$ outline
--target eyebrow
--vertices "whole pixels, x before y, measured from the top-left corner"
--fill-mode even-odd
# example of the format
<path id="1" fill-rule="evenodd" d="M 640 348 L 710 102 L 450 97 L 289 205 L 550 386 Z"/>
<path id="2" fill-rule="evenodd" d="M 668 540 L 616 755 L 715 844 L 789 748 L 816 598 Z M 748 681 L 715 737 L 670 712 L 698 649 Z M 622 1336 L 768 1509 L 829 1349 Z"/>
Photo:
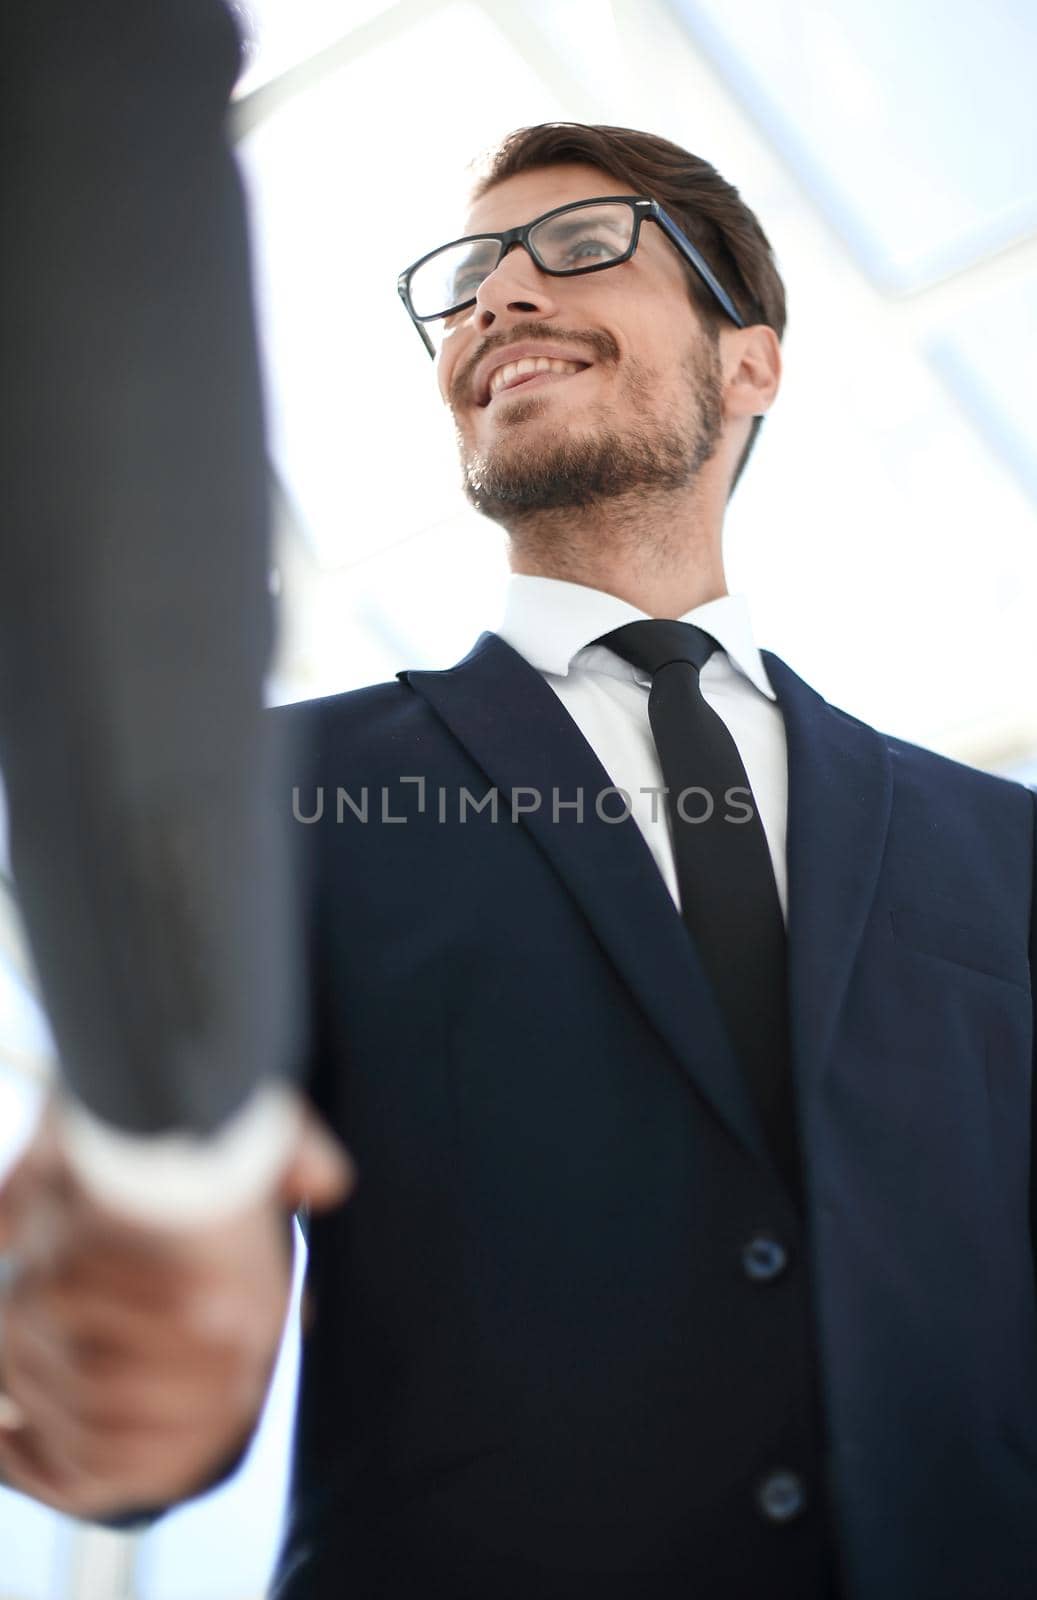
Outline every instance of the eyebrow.
<path id="1" fill-rule="evenodd" d="M 458 243 L 469 243 L 475 245 L 481 242 L 487 242 L 509 230 L 502 228 L 496 230 L 488 229 L 469 235 L 461 235 L 453 242 Z M 564 237 L 579 232 L 588 225 L 582 217 L 575 217 L 562 223 L 555 218 L 554 225 Z M 624 231 L 619 225 L 608 223 L 609 228 L 616 233 Z M 539 222 L 545 220 L 543 216 L 532 220 Z M 550 218 L 550 211 L 545 217 Z M 607 226 L 603 222 L 600 226 Z"/>
<path id="2" fill-rule="evenodd" d="M 465 254 L 464 260 L 470 259 L 477 254 L 479 245 L 492 245 L 497 242 L 493 236 L 489 237 L 481 236 L 465 236 L 455 241 L 454 244 L 467 244 L 469 247 Z"/>
<path id="3" fill-rule="evenodd" d="M 581 232 L 588 224 L 581 218 L 574 218 L 562 224 L 556 221 L 555 226 L 563 237 Z M 620 227 L 610 224 L 606 224 L 600 221 L 597 225 L 608 228 L 615 233 L 621 233 L 625 230 Z"/>

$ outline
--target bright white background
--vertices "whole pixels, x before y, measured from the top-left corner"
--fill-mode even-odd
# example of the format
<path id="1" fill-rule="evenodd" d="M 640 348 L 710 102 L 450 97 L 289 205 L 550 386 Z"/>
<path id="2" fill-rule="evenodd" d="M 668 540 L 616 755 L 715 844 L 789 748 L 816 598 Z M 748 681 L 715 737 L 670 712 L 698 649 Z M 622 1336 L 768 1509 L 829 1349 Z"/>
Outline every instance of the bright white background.
<path id="1" fill-rule="evenodd" d="M 502 535 L 464 504 L 451 432 L 427 357 L 398 300 L 395 277 L 404 265 L 459 230 L 470 163 L 514 126 L 556 118 L 646 127 L 708 158 L 739 187 L 772 240 L 789 293 L 785 383 L 728 515 L 728 582 L 748 594 L 757 634 L 834 702 L 882 728 L 972 762 L 1037 782 L 1037 106 L 1030 81 L 1037 50 L 1037 13 L 1023 0 L 489 0 L 241 0 L 253 41 L 233 112 L 250 193 L 278 505 L 277 575 L 282 633 L 269 696 L 287 700 L 389 678 L 402 666 L 449 665 L 498 619 L 506 570 Z M 182 1510 L 138 1541 L 86 1531 L 0 1490 L 0 1600 L 258 1600 L 274 1557 L 283 1507 L 297 1346 L 289 1336 L 264 1426 L 245 1469 L 228 1489 Z M 12 904 L 0 885 L 0 1168 L 24 1138 L 50 1054 Z"/>

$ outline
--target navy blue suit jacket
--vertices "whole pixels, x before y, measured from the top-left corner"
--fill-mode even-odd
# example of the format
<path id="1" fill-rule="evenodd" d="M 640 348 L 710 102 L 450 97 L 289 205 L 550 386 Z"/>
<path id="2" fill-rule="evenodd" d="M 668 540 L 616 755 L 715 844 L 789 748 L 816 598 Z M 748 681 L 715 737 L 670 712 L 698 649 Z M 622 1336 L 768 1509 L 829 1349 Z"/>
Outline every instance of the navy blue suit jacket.
<path id="1" fill-rule="evenodd" d="M 315 1048 L 311 1089 L 360 1164 L 355 1199 L 312 1229 L 310 1279 L 318 1313 L 304 1355 L 291 1526 L 276 1592 L 281 1600 L 447 1593 L 457 1600 L 812 1597 L 824 1591 L 824 1538 L 835 1538 L 845 1594 L 855 1600 L 1030 1600 L 1037 1591 L 1037 1325 L 1030 1208 L 1036 797 L 1028 790 L 881 734 L 825 702 L 776 656 L 764 653 L 788 738 L 789 1007 L 809 1199 L 804 1225 L 773 1166 L 697 955 L 636 824 L 602 820 L 593 801 L 612 781 L 542 676 L 489 632 L 460 664 L 279 712 L 313 748 L 294 799 L 313 892 Z M 760 1495 L 776 1470 L 795 1474 L 803 1493 L 784 1519 L 765 1514 Z M 763 1236 L 786 1252 L 780 1271 L 748 1271 L 747 1243 Z M 542 807 L 512 821 L 506 798 L 519 787 L 542 793 Z M 495 788 L 501 805 L 458 817 L 461 789 L 480 802 Z M 585 791 L 584 817 L 550 806 Z"/>

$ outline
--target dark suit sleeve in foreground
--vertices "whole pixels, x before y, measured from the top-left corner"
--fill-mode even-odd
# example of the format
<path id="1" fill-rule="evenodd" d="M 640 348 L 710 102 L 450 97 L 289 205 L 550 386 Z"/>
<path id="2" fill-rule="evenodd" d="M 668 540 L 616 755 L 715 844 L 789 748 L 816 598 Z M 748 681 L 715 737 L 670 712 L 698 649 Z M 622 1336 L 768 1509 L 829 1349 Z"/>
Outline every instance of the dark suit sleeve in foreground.
<path id="1" fill-rule="evenodd" d="M 226 10 L 214 0 L 143 6 L 136 0 L 5 7 L 3 43 L 4 276 L 2 322 L 8 401 L 2 450 L 3 522 L 0 532 L 0 758 L 8 799 L 12 863 L 44 996 L 69 1085 L 95 1114 L 127 1132 L 213 1131 L 260 1080 L 290 1069 L 300 1053 L 292 1004 L 297 931 L 288 904 L 285 843 L 274 823 L 270 792 L 279 761 L 259 699 L 273 631 L 267 587 L 268 521 L 260 392 L 242 189 L 225 134 L 226 103 L 239 66 L 239 42 Z"/>

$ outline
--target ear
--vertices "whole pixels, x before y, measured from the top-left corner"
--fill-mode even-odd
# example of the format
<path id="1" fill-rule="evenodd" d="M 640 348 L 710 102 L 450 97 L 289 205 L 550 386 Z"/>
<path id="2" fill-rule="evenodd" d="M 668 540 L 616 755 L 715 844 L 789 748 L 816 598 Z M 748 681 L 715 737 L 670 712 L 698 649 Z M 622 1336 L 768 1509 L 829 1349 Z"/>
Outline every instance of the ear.
<path id="1" fill-rule="evenodd" d="M 777 394 L 782 374 L 782 360 L 780 343 L 774 330 L 763 323 L 744 329 L 725 329 L 720 334 L 720 351 L 724 377 L 724 393 L 725 415 L 730 418 L 762 416 L 769 410 Z"/>

